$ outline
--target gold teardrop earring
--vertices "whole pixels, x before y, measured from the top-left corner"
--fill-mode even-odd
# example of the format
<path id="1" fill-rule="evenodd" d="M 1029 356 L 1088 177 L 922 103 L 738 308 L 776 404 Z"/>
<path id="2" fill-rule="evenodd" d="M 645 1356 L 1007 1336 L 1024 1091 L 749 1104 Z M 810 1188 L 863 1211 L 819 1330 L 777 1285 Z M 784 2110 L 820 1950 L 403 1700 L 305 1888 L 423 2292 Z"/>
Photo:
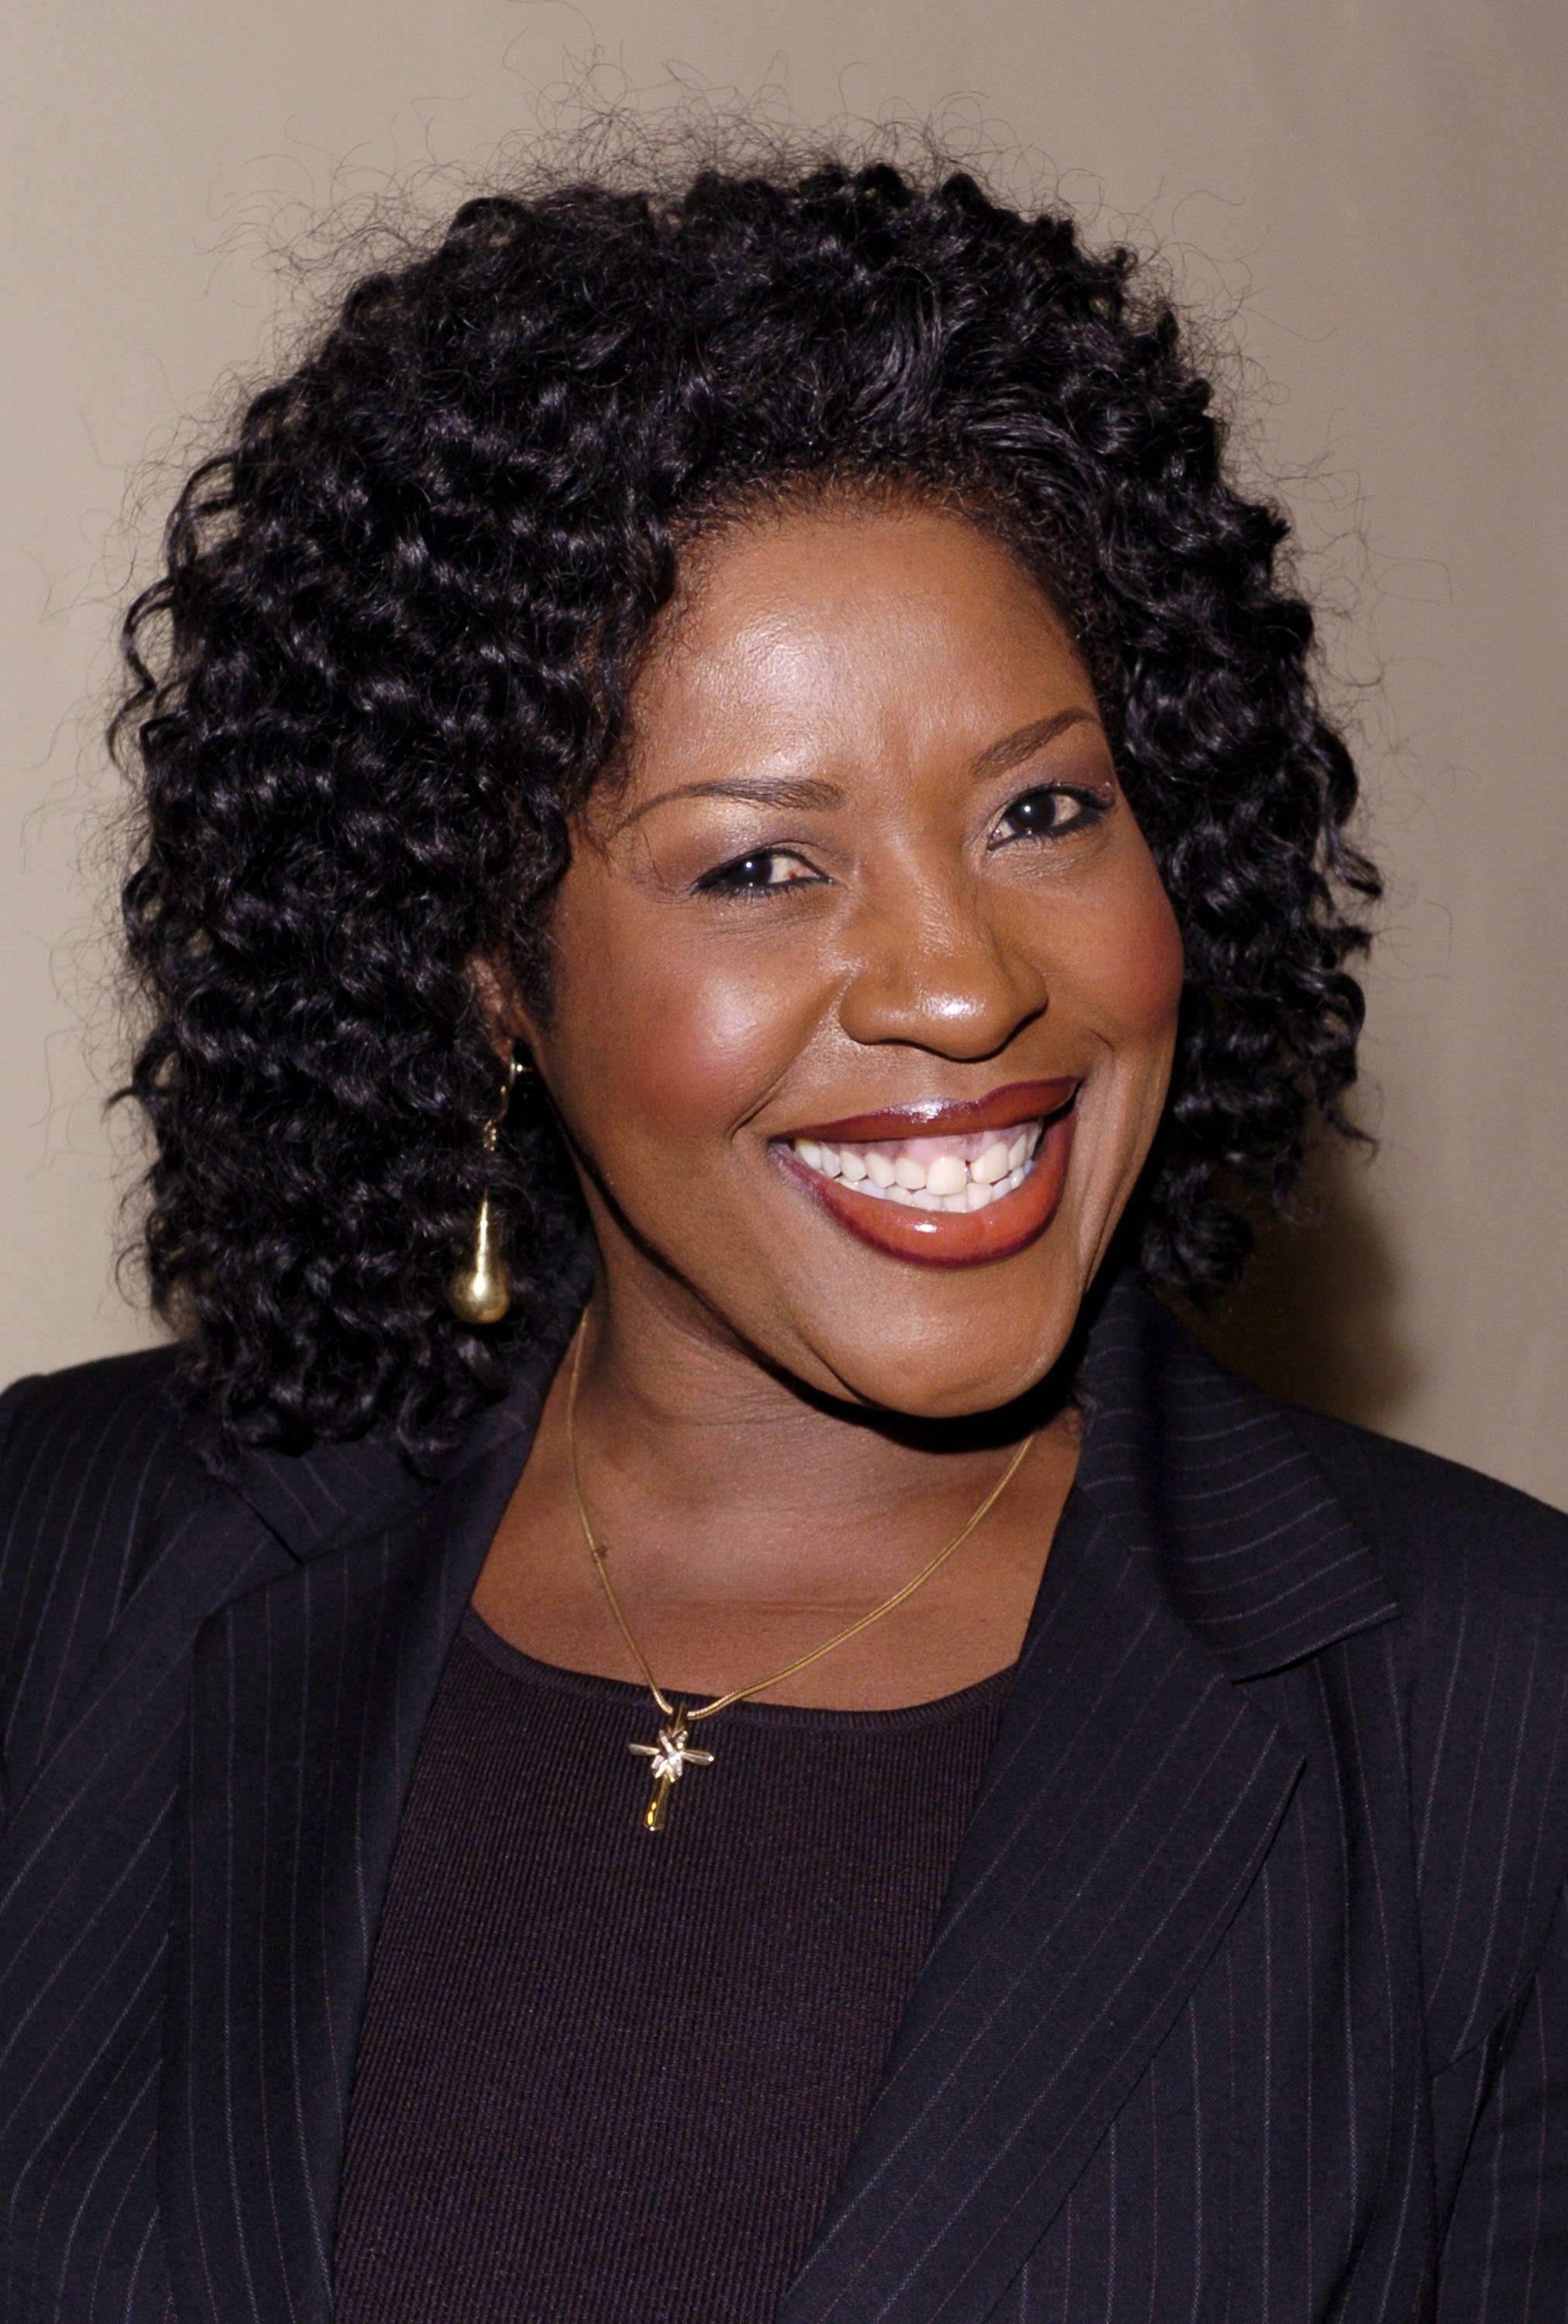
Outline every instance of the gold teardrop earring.
<path id="1" fill-rule="evenodd" d="M 460 1321 L 474 1326 L 496 1323 L 507 1314 L 512 1302 L 512 1278 L 492 1211 L 490 1194 L 483 1193 L 468 1254 L 449 1280 L 447 1292 L 448 1305 Z M 482 1150 L 493 1155 L 517 1079 L 529 1068 L 514 1056 L 509 1059 L 499 1109 L 484 1127 Z"/>

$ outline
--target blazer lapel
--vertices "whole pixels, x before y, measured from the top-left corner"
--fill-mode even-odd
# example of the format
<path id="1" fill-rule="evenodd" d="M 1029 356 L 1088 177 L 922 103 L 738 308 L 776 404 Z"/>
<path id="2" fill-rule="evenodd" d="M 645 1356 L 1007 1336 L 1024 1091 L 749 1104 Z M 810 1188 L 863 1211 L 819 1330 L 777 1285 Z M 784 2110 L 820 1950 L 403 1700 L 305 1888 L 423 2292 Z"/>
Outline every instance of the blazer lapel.
<path id="1" fill-rule="evenodd" d="M 824 2227 L 781 2308 L 779 2324 L 976 2324 L 992 2314 L 1148 2064 L 1233 1918 L 1268 1849 L 1301 1773 L 1302 1753 L 1237 1683 L 1397 1610 L 1379 1573 L 1273 1406 L 1210 1362 L 1135 1282 L 1108 1297 L 1084 1364 L 1086 1440 L 982 1794 L 928 1959 L 897 2040 L 884 2083 Z"/>
<path id="2" fill-rule="evenodd" d="M 180 2324 L 324 2323 L 330 2313 L 333 2221 L 356 2042 L 377 1922 L 409 1779 L 451 1639 L 528 1451 L 540 1403 L 575 1314 L 575 1296 L 534 1347 L 512 1394 L 475 1425 L 454 1467 L 436 1481 L 416 1479 L 384 1446 L 327 1446 L 303 1459 L 249 1457 L 235 1481 L 293 1552 L 289 1571 L 224 1608 L 204 1627 L 195 1652 L 183 1811 L 175 1825 L 174 1900 L 161 2126 L 161 2200 Z"/>

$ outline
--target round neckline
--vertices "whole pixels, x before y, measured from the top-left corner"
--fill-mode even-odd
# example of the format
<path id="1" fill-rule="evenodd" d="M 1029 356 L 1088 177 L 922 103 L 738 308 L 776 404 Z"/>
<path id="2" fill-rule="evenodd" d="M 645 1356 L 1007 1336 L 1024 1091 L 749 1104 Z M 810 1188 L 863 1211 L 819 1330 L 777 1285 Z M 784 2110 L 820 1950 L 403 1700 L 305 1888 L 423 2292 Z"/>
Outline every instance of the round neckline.
<path id="1" fill-rule="evenodd" d="M 749 1700 L 733 1704 L 720 1716 L 758 1725 L 783 1728 L 895 1732 L 961 1719 L 1002 1700 L 1010 1691 L 1017 1666 L 1014 1663 L 958 1691 L 920 1703 L 883 1709 L 853 1709 L 776 1704 Z M 493 1666 L 521 1683 L 552 1689 L 621 1710 L 645 1710 L 651 1701 L 645 1685 L 542 1662 L 502 1638 L 471 1604 L 465 1609 L 458 1635 Z"/>

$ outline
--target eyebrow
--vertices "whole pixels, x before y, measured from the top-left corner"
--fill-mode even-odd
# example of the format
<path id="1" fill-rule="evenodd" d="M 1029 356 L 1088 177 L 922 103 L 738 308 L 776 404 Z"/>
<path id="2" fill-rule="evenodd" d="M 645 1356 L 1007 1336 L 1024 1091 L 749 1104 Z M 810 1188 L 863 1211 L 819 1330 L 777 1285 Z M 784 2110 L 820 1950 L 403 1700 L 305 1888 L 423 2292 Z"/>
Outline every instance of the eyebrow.
<path id="1" fill-rule="evenodd" d="M 1093 714 L 1086 708 L 1075 706 L 1019 729 L 982 750 L 972 763 L 971 774 L 977 780 L 1008 771 L 1028 761 L 1064 732 L 1079 724 L 1093 724 Z"/>
<path id="2" fill-rule="evenodd" d="M 792 807 L 806 811 L 828 811 L 844 805 L 844 793 L 838 785 L 816 777 L 735 777 L 714 779 L 679 786 L 642 802 L 615 825 L 616 833 L 623 832 L 653 810 L 675 800 L 696 798 L 725 798 L 761 807 Z M 1093 724 L 1092 712 L 1075 706 L 1030 724 L 985 747 L 971 763 L 971 777 L 977 781 L 1003 773 L 1027 761 L 1063 732 L 1078 724 Z"/>
<path id="3" fill-rule="evenodd" d="M 623 832 L 650 812 L 674 800 L 695 798 L 718 798 L 766 807 L 783 807 L 826 812 L 844 803 L 841 788 L 822 779 L 807 777 L 736 777 L 695 782 L 672 788 L 641 803 L 619 822 L 615 829 Z"/>

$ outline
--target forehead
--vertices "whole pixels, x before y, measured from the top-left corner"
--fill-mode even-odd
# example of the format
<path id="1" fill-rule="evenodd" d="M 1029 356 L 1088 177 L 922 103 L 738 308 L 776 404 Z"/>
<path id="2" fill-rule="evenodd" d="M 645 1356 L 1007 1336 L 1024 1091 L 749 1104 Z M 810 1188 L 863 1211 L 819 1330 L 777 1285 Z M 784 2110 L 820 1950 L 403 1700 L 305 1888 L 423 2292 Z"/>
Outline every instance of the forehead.
<path id="1" fill-rule="evenodd" d="M 660 761 L 745 747 L 789 756 L 949 739 L 982 748 L 1000 732 L 1075 704 L 1093 708 L 1093 688 L 1063 622 L 1042 588 L 1003 546 L 961 514 L 919 509 L 848 508 L 779 513 L 735 524 L 696 548 L 632 695 L 630 773 L 654 774 Z"/>

